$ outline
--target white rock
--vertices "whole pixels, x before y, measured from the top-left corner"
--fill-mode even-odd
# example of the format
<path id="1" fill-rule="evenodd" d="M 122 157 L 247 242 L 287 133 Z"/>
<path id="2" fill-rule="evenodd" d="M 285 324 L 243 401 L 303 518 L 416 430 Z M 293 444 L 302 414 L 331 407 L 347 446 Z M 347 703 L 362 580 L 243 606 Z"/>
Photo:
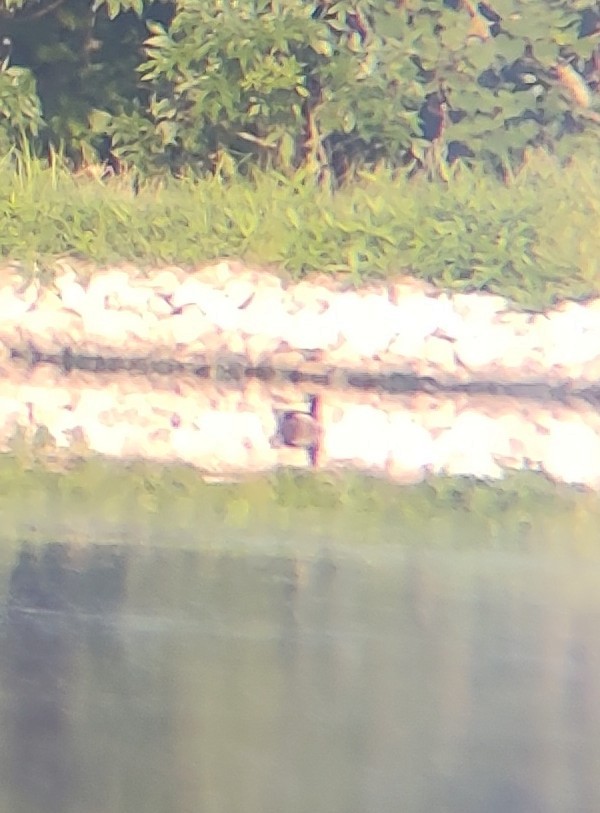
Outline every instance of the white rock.
<path id="1" fill-rule="evenodd" d="M 296 313 L 288 317 L 287 324 L 280 338 L 296 349 L 311 350 L 325 350 L 333 347 L 339 342 L 339 330 L 330 311 L 318 314 L 314 309 L 304 307 Z"/>
<path id="2" fill-rule="evenodd" d="M 178 309 L 193 305 L 200 309 L 213 324 L 222 330 L 233 330 L 237 328 L 239 320 L 239 312 L 234 302 L 221 291 L 215 289 L 194 277 L 188 277 L 172 297 L 171 304 L 173 309 Z"/>
<path id="3" fill-rule="evenodd" d="M 87 296 L 90 302 L 90 307 L 94 309 L 105 307 L 108 295 L 119 295 L 121 292 L 130 287 L 130 276 L 126 271 L 118 269 L 111 269 L 106 271 L 97 273 L 92 276 L 87 287 Z"/>
<path id="4" fill-rule="evenodd" d="M 600 488 L 600 436 L 589 427 L 578 421 L 571 420 L 556 423 L 546 439 L 546 449 L 541 463 L 544 470 L 552 478 L 572 484 L 579 484 L 594 488 Z"/>
<path id="5" fill-rule="evenodd" d="M 334 292 L 320 285 L 311 283 L 307 281 L 303 281 L 292 286 L 289 291 L 293 303 L 301 308 L 307 308 L 315 311 L 321 313 L 329 307 L 336 295 Z"/>
<path id="6" fill-rule="evenodd" d="M 508 309 L 508 301 L 503 297 L 483 292 L 475 295 L 458 293 L 453 295 L 452 299 L 454 309 L 462 319 L 468 322 L 491 324 L 497 315 L 504 312 Z"/>
<path id="7" fill-rule="evenodd" d="M 172 297 L 182 284 L 184 275 L 183 272 L 177 273 L 172 270 L 164 269 L 157 273 L 153 274 L 147 279 L 138 281 L 138 285 L 149 288 L 155 295 L 162 297 Z"/>
<path id="8" fill-rule="evenodd" d="M 103 342 L 108 349 L 127 350 L 127 340 L 133 335 L 143 335 L 144 329 L 144 324 L 141 316 L 132 312 L 93 308 L 85 311 L 83 315 L 83 329 L 85 338 Z"/>
<path id="9" fill-rule="evenodd" d="M 233 269 L 229 262 L 223 260 L 206 266 L 199 271 L 202 276 L 202 281 L 207 283 L 212 286 L 219 288 L 223 288 L 226 284 L 233 276 Z"/>
<path id="10" fill-rule="evenodd" d="M 161 318 L 170 316 L 173 310 L 171 306 L 163 296 L 156 294 L 154 294 L 149 298 L 147 307 L 149 312 Z"/>
<path id="11" fill-rule="evenodd" d="M 25 400 L 17 397 L 12 397 L 0 394 L 0 426 L 11 429 L 18 421 L 22 426 L 25 421 L 28 421 L 29 409 Z"/>
<path id="12" fill-rule="evenodd" d="M 227 281 L 223 289 L 223 294 L 235 308 L 239 308 L 249 303 L 256 290 L 256 285 L 252 280 L 247 277 L 238 278 L 234 277 Z"/>
<path id="13" fill-rule="evenodd" d="M 139 287 L 128 286 L 120 288 L 117 292 L 108 294 L 106 301 L 106 306 L 110 309 L 125 309 L 142 314 L 148 309 L 148 303 L 153 294 L 152 289 Z"/>
<path id="14" fill-rule="evenodd" d="M 506 356 L 515 340 L 507 328 L 496 325 L 490 325 L 486 330 L 477 330 L 467 333 L 462 333 L 454 345 L 454 353 L 459 362 L 472 371 L 484 369 L 493 362 L 500 361 Z"/>
<path id="15" fill-rule="evenodd" d="M 393 361 L 394 356 L 400 359 L 421 358 L 425 351 L 425 346 L 426 338 L 417 333 L 413 334 L 407 333 L 395 336 L 388 346 L 385 357 L 386 361 Z"/>
<path id="16" fill-rule="evenodd" d="M 363 296 L 354 292 L 345 292 L 335 297 L 331 303 L 327 315 L 349 347 L 359 357 L 368 358 L 385 351 L 394 337 L 394 320 L 397 315 L 395 308 L 386 296 L 369 295 Z"/>
<path id="17" fill-rule="evenodd" d="M 79 344 L 80 332 L 80 320 L 78 316 L 67 311 L 42 311 L 29 312 L 23 315 L 18 331 L 23 341 L 30 343 L 39 352 L 51 354 L 65 348 L 76 348 Z"/>
<path id="18" fill-rule="evenodd" d="M 64 307 L 69 310 L 81 315 L 90 307 L 90 303 L 87 297 L 86 292 L 82 285 L 75 280 L 71 280 L 64 283 L 59 289 L 60 296 Z"/>
<path id="19" fill-rule="evenodd" d="M 421 352 L 422 358 L 436 367 L 445 373 L 455 373 L 457 365 L 454 346 L 451 341 L 435 336 L 428 336 L 424 341 Z"/>
<path id="20" fill-rule="evenodd" d="M 422 294 L 416 294 L 399 301 L 393 308 L 393 325 L 394 331 L 399 337 L 424 339 L 435 332 L 454 323 L 457 319 L 456 315 L 449 300 L 443 297 L 433 297 Z"/>
<path id="21" fill-rule="evenodd" d="M 494 419 L 472 410 L 465 410 L 458 415 L 452 427 L 436 438 L 435 447 L 434 471 L 454 475 L 469 475 L 477 477 L 497 479 L 503 477 L 503 470 L 495 460 L 495 456 L 504 456 L 510 453 L 509 439 L 497 429 Z"/>
<path id="22" fill-rule="evenodd" d="M 179 314 L 175 314 L 169 317 L 168 326 L 173 340 L 176 344 L 187 345 L 196 341 L 214 330 L 214 327 L 198 306 L 188 306 Z"/>
<path id="23" fill-rule="evenodd" d="M 284 334 L 290 318 L 284 307 L 283 300 L 283 293 L 280 288 L 271 287 L 257 290 L 253 298 L 246 308 L 238 311 L 239 317 L 238 328 L 248 335 L 261 335 L 279 338 Z"/>
<path id="24" fill-rule="evenodd" d="M 398 412 L 392 412 L 389 416 L 389 452 L 396 469 L 401 468 L 409 472 L 430 466 L 434 460 L 434 442 L 431 434 L 416 422 L 414 417 L 410 413 Z"/>
<path id="25" fill-rule="evenodd" d="M 371 469 L 377 468 L 384 469 L 390 453 L 389 420 L 386 412 L 369 405 L 351 404 L 343 408 L 340 417 L 325 413 L 322 417 L 323 429 L 323 440 L 321 448 L 323 460 L 334 462 L 351 461 L 358 465 Z"/>
<path id="26" fill-rule="evenodd" d="M 31 309 L 32 303 L 27 301 L 17 293 L 11 285 L 0 289 L 0 322 L 4 323 L 9 322 L 14 322 L 20 320 L 23 315 Z"/>
<path id="27" fill-rule="evenodd" d="M 244 342 L 244 349 L 251 366 L 255 366 L 267 360 L 280 344 L 280 340 L 275 337 L 264 335 L 253 335 L 247 337 Z"/>
<path id="28" fill-rule="evenodd" d="M 129 433 L 131 429 L 128 425 L 124 423 L 107 426 L 99 422 L 89 421 L 82 427 L 86 443 L 91 450 L 103 455 L 119 458 L 123 457 L 124 448 Z"/>

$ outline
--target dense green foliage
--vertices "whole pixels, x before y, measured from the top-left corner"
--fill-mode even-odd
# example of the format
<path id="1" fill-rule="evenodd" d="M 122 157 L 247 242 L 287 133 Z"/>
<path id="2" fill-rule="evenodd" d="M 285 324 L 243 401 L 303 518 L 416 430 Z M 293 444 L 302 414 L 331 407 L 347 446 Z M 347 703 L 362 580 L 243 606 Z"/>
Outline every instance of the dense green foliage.
<path id="1" fill-rule="evenodd" d="M 168 179 L 141 182 L 135 195 L 131 176 L 112 177 L 105 181 L 73 176 L 56 163 L 47 169 L 37 160 L 22 162 L 16 174 L 7 161 L 0 168 L 0 255 L 29 260 L 29 268 L 52 269 L 52 256 L 71 254 L 101 263 L 131 259 L 141 265 L 171 262 L 190 264 L 231 255 L 257 264 L 272 264 L 295 278 L 314 272 L 343 273 L 356 285 L 370 277 L 384 278 L 408 272 L 446 288 L 457 290 L 487 290 L 505 295 L 521 306 L 537 309 L 563 298 L 580 298 L 600 294 L 600 257 L 596 248 L 600 223 L 600 154 L 593 160 L 579 155 L 566 170 L 544 152 L 531 156 L 523 169 L 507 184 L 501 184 L 482 169 L 454 168 L 448 182 L 392 173 L 382 168 L 335 192 L 315 186 L 302 170 L 292 176 L 256 170 L 249 176 Z"/>
<path id="2" fill-rule="evenodd" d="M 0 146 L 28 138 L 36 150 L 64 148 L 78 163 L 92 161 L 97 154 L 151 172 L 188 169 L 230 172 L 237 163 L 256 163 L 289 172 L 304 164 L 322 180 L 342 177 L 351 165 L 372 165 L 382 159 L 393 166 L 407 164 L 444 172 L 445 159 L 462 158 L 500 168 L 520 162 L 527 145 L 544 145 L 565 155 L 597 138 L 600 115 L 598 84 L 600 77 L 600 13 L 594 0 L 432 0 L 181 0 L 174 2 L 131 0 L 1 0 L 0 33 L 13 44 L 0 72 Z"/>

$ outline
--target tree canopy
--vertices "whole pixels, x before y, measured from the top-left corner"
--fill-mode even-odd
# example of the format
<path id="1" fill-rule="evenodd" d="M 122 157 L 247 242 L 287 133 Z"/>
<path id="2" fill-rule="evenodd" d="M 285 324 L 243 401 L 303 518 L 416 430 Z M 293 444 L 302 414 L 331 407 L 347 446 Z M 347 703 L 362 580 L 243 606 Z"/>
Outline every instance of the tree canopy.
<path id="1" fill-rule="evenodd" d="M 153 0 L 1 0 L 0 7 L 0 148 L 5 153 L 24 144 L 39 155 L 50 149 L 66 153 L 76 165 L 104 160 L 135 168 L 144 174 L 217 171 L 227 173 L 257 165 L 285 172 L 301 168 L 340 179 L 352 167 L 378 164 L 427 166 L 436 160 L 486 162 L 498 169 L 519 162 L 528 146 L 544 145 L 561 156 L 598 139 L 600 118 L 600 14 L 597 3 L 589 0 L 347 0 Z"/>

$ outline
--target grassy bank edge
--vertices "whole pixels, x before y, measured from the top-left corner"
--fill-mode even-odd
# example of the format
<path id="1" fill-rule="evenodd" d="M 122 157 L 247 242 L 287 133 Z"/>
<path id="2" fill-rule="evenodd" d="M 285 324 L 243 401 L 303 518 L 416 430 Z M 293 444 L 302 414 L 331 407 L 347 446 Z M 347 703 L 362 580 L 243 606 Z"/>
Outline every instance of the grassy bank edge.
<path id="1" fill-rule="evenodd" d="M 194 468 L 139 461 L 130 463 L 95 457 L 70 461 L 68 465 L 53 466 L 24 447 L 20 453 L 0 455 L 0 512 L 3 519 L 1 536 L 8 543 L 26 539 L 44 541 L 53 537 L 72 542 L 116 541 L 123 532 L 141 543 L 168 544 L 186 547 L 222 545 L 269 540 L 283 544 L 293 541 L 301 545 L 321 544 L 394 545 L 426 544 L 449 549 L 491 546 L 526 548 L 543 545 L 544 549 L 594 551 L 597 546 L 597 530 L 600 517 L 600 494 L 551 482 L 538 472 L 511 472 L 500 482 L 461 477 L 434 477 L 416 485 L 402 486 L 353 471 L 308 473 L 288 469 L 244 478 L 237 482 L 207 482 Z"/>
<path id="2" fill-rule="evenodd" d="M 0 254 L 6 262 L 17 261 L 25 273 L 50 281 L 57 257 L 67 257 L 98 266 L 130 262 L 147 269 L 173 263 L 188 268 L 219 258 L 235 258 L 252 265 L 279 270 L 290 279 L 301 279 L 319 273 L 340 276 L 355 286 L 408 273 L 449 291 L 488 291 L 505 296 L 517 306 L 538 311 L 565 299 L 586 299 L 600 294 L 600 257 L 595 239 L 600 230 L 600 160 L 576 154 L 566 167 L 541 150 L 531 154 L 521 172 L 503 182 L 476 169 L 449 168 L 445 179 L 430 180 L 385 169 L 358 175 L 352 183 L 339 190 L 323 189 L 302 172 L 291 178 L 275 173 L 255 173 L 249 176 L 138 180 L 132 176 L 102 177 L 101 172 L 72 175 L 56 160 L 49 164 L 32 158 L 15 162 L 6 159 L 0 166 Z"/>

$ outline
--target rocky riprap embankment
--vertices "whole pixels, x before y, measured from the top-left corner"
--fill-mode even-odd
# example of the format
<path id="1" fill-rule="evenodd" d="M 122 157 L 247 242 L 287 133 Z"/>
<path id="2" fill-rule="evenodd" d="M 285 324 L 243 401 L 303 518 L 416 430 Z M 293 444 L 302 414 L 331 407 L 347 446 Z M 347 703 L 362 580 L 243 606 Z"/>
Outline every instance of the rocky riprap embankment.
<path id="1" fill-rule="evenodd" d="M 515 311 L 503 297 L 484 294 L 449 294 L 409 278 L 348 290 L 324 277 L 292 284 L 273 274 L 222 261 L 193 273 L 177 267 L 161 268 L 145 275 L 130 265 L 89 272 L 67 261 L 59 262 L 53 282 L 45 285 L 36 280 L 25 283 L 19 274 L 7 268 L 0 286 L 0 339 L 6 351 L 35 352 L 53 356 L 66 350 L 76 355 L 125 359 L 167 360 L 196 367 L 235 362 L 245 367 L 261 367 L 326 375 L 343 384 L 343 371 L 382 375 L 393 373 L 428 378 L 445 387 L 472 383 L 543 384 L 577 391 L 595 387 L 600 380 L 600 299 L 582 303 L 568 302 L 545 314 Z"/>
<path id="2" fill-rule="evenodd" d="M 429 475 L 467 475 L 483 478 L 500 478 L 508 471 L 527 469 L 543 472 L 552 479 L 600 489 L 600 416 L 596 407 L 573 395 L 562 402 L 515 398 L 504 395 L 474 395 L 452 392 L 431 394 L 420 392 L 393 395 L 377 391 L 351 390 L 248 379 L 232 386 L 186 374 L 175 376 L 74 371 L 65 376 L 56 365 L 21 366 L 10 364 L 2 366 L 0 378 L 0 452 L 10 452 L 18 436 L 48 464 L 67 464 L 76 456 L 100 455 L 120 460 L 147 459 L 169 464 L 183 463 L 214 479 L 233 479 L 286 466 L 327 470 L 352 469 L 402 483 L 418 482 Z M 307 410 L 302 390 L 318 400 L 317 419 L 319 435 L 318 454 L 311 462 L 306 449 L 273 444 L 279 415 L 290 410 Z"/>

